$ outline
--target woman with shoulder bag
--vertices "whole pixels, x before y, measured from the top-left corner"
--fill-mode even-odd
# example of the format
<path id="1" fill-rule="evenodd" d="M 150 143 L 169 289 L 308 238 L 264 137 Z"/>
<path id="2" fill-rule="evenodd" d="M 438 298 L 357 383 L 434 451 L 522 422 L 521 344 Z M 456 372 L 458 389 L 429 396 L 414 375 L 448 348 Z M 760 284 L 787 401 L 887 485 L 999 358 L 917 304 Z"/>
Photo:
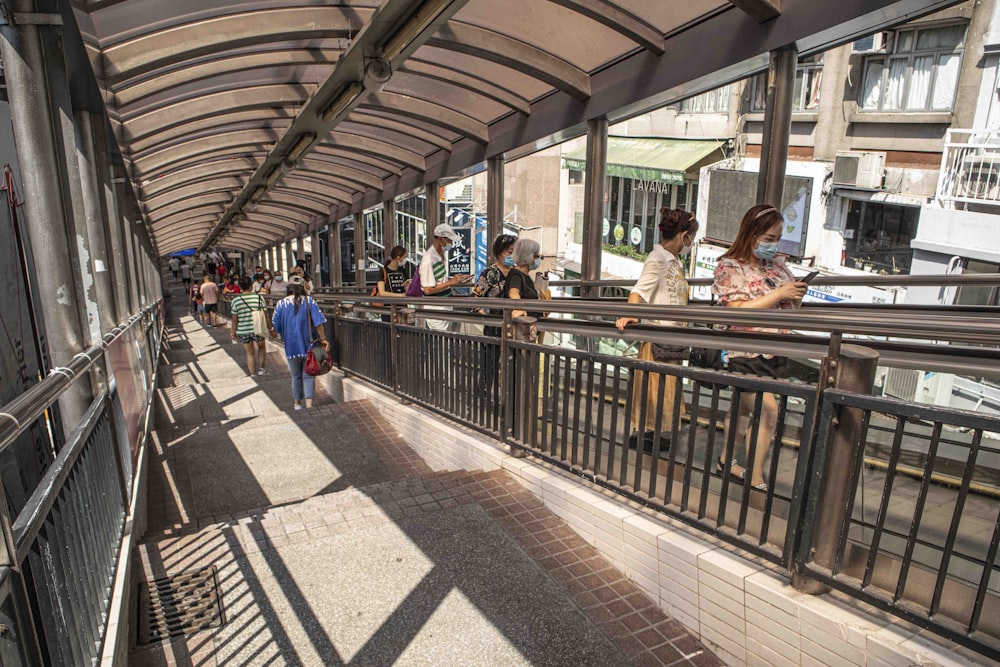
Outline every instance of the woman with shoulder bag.
<path id="1" fill-rule="evenodd" d="M 643 303 L 662 305 L 688 305 L 689 286 L 685 276 L 684 264 L 681 258 L 689 253 L 700 226 L 692 214 L 681 209 L 670 209 L 665 207 L 660 210 L 660 241 L 649 254 L 642 271 L 629 296 L 628 303 L 634 304 Z M 641 431 L 645 448 L 650 452 L 655 439 L 658 406 L 662 405 L 665 413 L 661 420 L 660 429 L 669 437 L 672 426 L 673 411 L 678 382 L 676 378 L 668 377 L 661 387 L 659 374 L 649 374 L 646 406 L 642 404 L 641 398 L 632 402 L 632 424 L 635 431 L 631 444 L 636 445 Z M 688 355 L 688 347 L 663 345 L 643 341 L 640 346 L 637 359 L 679 365 Z M 638 323 L 638 318 L 622 317 L 615 322 L 618 329 L 624 331 L 628 325 Z M 640 397 L 645 380 L 643 372 L 636 371 L 634 388 Z M 650 324 L 662 326 L 687 326 L 686 322 L 651 320 Z M 641 423 L 643 407 L 645 407 L 645 423 Z M 681 414 L 685 411 L 683 399 L 680 406 Z M 664 396 L 660 404 L 660 393 Z"/>
<path id="2" fill-rule="evenodd" d="M 323 326 L 327 321 L 314 299 L 306 294 L 305 287 L 300 276 L 292 276 L 289 281 L 286 297 L 279 301 L 275 309 L 273 319 L 274 328 L 283 338 L 285 353 L 291 376 L 292 391 L 295 411 L 312 407 L 314 399 L 315 385 L 315 377 L 306 372 L 306 360 L 312 345 L 312 341 L 318 339 L 329 354 L 329 343 L 326 338 Z"/>
<path id="3" fill-rule="evenodd" d="M 276 336 L 266 309 L 266 302 L 259 294 L 251 292 L 252 281 L 249 276 L 242 276 L 240 283 L 241 293 L 233 297 L 230 308 L 232 316 L 232 341 L 241 343 L 245 350 L 248 368 L 248 375 L 265 375 L 266 342 L 261 320 L 272 338 Z M 259 321 L 255 327 L 255 318 Z"/>
<path id="4" fill-rule="evenodd" d="M 808 285 L 797 280 L 785 265 L 783 256 L 777 256 L 785 220 L 776 208 L 767 204 L 759 204 L 746 211 L 732 246 L 720 258 L 714 273 L 713 293 L 718 296 L 720 304 L 729 307 L 793 309 L 800 307 Z M 765 393 L 762 398 L 754 460 L 742 467 L 734 460 L 729 463 L 729 474 L 742 482 L 749 468 L 750 482 L 754 489 L 765 492 L 768 487 L 763 476 L 764 462 L 773 438 L 779 408 L 773 394 Z M 787 358 L 768 354 L 734 351 L 728 351 L 729 371 L 771 378 L 787 378 Z M 743 444 L 748 458 L 752 431 L 751 418 L 757 393 L 744 393 L 741 397 L 736 428 L 736 442 Z M 781 333 L 776 329 L 733 326 L 731 330 Z M 719 459 L 716 470 L 721 474 L 726 468 L 726 461 Z M 727 443 L 730 425 L 727 421 Z"/>

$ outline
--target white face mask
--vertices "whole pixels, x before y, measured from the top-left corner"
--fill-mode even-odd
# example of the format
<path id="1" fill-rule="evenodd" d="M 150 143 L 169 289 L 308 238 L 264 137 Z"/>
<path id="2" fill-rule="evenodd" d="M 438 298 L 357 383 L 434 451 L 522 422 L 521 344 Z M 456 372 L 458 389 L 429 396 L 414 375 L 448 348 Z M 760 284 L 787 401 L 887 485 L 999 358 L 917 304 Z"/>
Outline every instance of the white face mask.
<path id="1" fill-rule="evenodd" d="M 687 256 L 692 251 L 693 242 L 691 243 L 687 243 L 683 244 L 679 254 L 682 256 Z"/>
<path id="2" fill-rule="evenodd" d="M 276 275 L 274 278 L 275 281 L 279 282 L 283 281 L 283 277 L 280 275 Z"/>

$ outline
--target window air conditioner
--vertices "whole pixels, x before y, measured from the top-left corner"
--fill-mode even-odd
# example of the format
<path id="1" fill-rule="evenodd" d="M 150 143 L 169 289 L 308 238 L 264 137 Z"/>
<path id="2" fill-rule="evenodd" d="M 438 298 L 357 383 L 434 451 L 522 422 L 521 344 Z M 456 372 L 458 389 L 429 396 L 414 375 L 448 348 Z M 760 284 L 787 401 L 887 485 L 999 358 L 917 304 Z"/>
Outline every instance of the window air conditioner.
<path id="1" fill-rule="evenodd" d="M 837 151 L 835 158 L 833 180 L 834 186 L 839 186 L 862 189 L 882 189 L 883 175 L 886 154 L 882 152 L 871 152 Z"/>

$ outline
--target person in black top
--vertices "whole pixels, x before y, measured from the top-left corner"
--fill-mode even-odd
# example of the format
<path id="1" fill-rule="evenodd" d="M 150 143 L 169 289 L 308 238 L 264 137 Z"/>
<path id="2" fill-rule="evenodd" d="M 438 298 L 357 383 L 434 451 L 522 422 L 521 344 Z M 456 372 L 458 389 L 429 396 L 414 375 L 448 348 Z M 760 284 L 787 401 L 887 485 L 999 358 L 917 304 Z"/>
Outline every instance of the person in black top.
<path id="1" fill-rule="evenodd" d="M 540 296 L 529 273 L 539 268 L 541 263 L 540 248 L 538 242 L 530 239 L 522 238 L 513 244 L 512 255 L 515 265 L 513 270 L 508 274 L 503 293 L 504 298 L 532 300 L 538 300 Z M 513 310 L 512 318 L 528 315 L 532 317 L 543 317 L 541 312 L 527 312 L 523 310 Z"/>
<path id="2" fill-rule="evenodd" d="M 376 287 L 378 296 L 390 296 L 404 294 L 410 280 L 406 266 L 407 250 L 401 246 L 395 246 L 389 252 L 389 261 L 383 266 L 383 274 Z"/>

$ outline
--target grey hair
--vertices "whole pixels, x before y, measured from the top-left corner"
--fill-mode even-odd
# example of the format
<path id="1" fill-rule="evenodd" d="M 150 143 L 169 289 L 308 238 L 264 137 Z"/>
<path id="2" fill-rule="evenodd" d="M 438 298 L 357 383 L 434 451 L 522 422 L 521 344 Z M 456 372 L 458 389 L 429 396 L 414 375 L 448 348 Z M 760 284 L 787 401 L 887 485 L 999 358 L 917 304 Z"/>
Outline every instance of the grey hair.
<path id="1" fill-rule="evenodd" d="M 538 242 L 534 240 L 525 238 L 519 238 L 514 244 L 512 248 L 512 255 L 515 265 L 528 265 L 532 263 L 535 254 L 539 252 L 540 246 Z"/>

